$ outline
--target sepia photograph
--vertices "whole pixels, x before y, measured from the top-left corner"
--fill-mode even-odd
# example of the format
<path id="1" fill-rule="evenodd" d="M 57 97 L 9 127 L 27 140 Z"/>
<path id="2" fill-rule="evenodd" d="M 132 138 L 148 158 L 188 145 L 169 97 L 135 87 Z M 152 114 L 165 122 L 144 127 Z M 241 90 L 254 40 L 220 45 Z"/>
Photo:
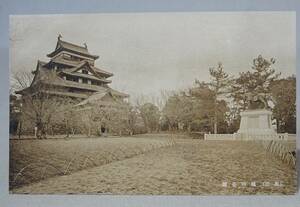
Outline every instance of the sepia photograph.
<path id="1" fill-rule="evenodd" d="M 9 194 L 85 194 L 108 195 L 292 195 L 297 193 L 296 150 L 296 13 L 286 11 L 270 12 L 171 12 L 26 15 L 11 15 L 9 21 L 9 65 L 10 69 L 9 114 Z"/>

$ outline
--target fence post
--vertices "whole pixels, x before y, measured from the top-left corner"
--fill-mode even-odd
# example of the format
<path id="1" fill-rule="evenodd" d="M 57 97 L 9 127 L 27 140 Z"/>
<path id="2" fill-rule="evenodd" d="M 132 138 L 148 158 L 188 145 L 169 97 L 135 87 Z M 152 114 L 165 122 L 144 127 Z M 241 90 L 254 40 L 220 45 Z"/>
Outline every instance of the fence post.
<path id="1" fill-rule="evenodd" d="M 287 142 L 288 138 L 288 133 L 284 133 L 284 140 L 286 140 Z"/>

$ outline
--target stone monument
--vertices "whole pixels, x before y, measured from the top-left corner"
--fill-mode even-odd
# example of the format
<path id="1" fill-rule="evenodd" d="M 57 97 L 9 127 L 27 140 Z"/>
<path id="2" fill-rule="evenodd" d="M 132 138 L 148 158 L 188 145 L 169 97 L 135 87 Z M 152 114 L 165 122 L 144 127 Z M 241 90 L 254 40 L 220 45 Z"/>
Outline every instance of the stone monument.
<path id="1" fill-rule="evenodd" d="M 247 94 L 247 98 L 249 103 L 249 105 L 248 109 L 240 113 L 241 117 L 240 127 L 237 133 L 239 134 L 252 135 L 259 135 L 276 134 L 276 133 L 272 126 L 272 121 L 271 119 L 272 113 L 269 106 L 268 107 L 268 102 L 267 98 L 265 94 Z"/>

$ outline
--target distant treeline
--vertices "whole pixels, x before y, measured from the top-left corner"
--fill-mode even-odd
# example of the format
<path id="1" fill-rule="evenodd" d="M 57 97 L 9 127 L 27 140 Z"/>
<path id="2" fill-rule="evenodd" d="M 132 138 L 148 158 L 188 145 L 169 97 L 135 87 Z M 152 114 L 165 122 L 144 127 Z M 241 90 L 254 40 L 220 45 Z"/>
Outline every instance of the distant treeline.
<path id="1" fill-rule="evenodd" d="M 239 73 L 238 77 L 231 76 L 225 70 L 221 62 L 215 67 L 209 68 L 210 76 L 210 82 L 202 82 L 196 78 L 192 87 L 180 91 L 164 94 L 164 101 L 160 101 L 160 105 L 148 102 L 132 104 L 125 101 L 117 101 L 108 106 L 104 106 L 99 103 L 90 104 L 88 108 L 80 109 L 74 107 L 74 100 L 55 97 L 38 92 L 33 96 L 23 97 L 22 102 L 11 94 L 10 113 L 10 134 L 35 134 L 40 138 L 46 138 L 47 135 L 64 134 L 68 136 L 72 134 L 101 135 L 106 134 L 127 135 L 165 131 L 171 131 L 217 133 L 234 133 L 239 129 L 240 112 L 247 109 L 251 106 L 249 97 L 261 96 L 266 100 L 268 107 L 273 113 L 273 120 L 276 120 L 277 132 L 296 133 L 296 76 L 281 78 L 281 74 L 276 72 L 272 67 L 275 63 L 274 59 L 267 60 L 260 55 L 253 60 L 252 68 L 248 71 Z M 48 91 L 50 86 L 41 86 L 38 91 Z M 18 77 L 21 81 L 25 78 Z"/>

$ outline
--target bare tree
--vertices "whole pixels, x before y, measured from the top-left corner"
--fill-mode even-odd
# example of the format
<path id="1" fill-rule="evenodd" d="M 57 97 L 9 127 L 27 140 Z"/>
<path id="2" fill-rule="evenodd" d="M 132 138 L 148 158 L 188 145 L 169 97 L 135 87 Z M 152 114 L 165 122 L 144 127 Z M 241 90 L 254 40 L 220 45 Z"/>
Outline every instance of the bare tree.
<path id="1" fill-rule="evenodd" d="M 33 80 L 33 74 L 28 71 L 22 70 L 20 71 L 14 72 L 10 79 L 11 84 L 11 88 L 12 92 L 18 91 L 26 88 L 30 86 Z"/>
<path id="2" fill-rule="evenodd" d="M 55 91 L 55 87 L 48 83 L 50 83 L 54 80 L 55 76 L 54 72 L 50 72 L 45 76 L 34 81 L 32 80 L 32 76 L 27 72 L 22 71 L 15 74 L 14 78 L 15 82 L 15 86 L 24 90 L 17 92 L 22 94 L 22 106 L 21 110 L 23 118 L 27 121 L 34 122 L 37 129 L 37 138 L 46 138 L 47 129 L 51 122 L 58 112 L 64 111 L 67 99 L 63 97 L 58 97 L 48 92 Z"/>
<path id="3" fill-rule="evenodd" d="M 49 132 L 50 130 L 53 136 L 55 133 L 66 134 L 66 138 L 70 136 L 70 134 L 74 135 L 76 131 L 78 133 L 81 125 L 80 120 L 81 118 L 74 107 L 74 106 L 76 102 L 74 100 L 67 98 L 63 98 L 65 99 L 59 99 L 61 100 L 63 105 L 62 104 L 56 112 L 55 111 L 55 116 L 51 119 L 48 125 L 49 125 Z"/>
<path id="4" fill-rule="evenodd" d="M 122 100 L 116 100 L 113 102 L 108 103 L 104 101 L 98 100 L 100 101 L 95 102 L 83 107 L 82 109 L 78 109 L 78 112 L 82 114 L 83 120 L 82 125 L 88 136 L 90 136 L 94 133 L 102 133 L 101 130 L 103 128 L 107 131 L 108 129 L 110 133 L 121 135 L 125 134 L 123 133 L 129 134 L 133 134 L 136 118 L 136 111 L 127 103 Z"/>
<path id="5" fill-rule="evenodd" d="M 151 132 L 156 131 L 160 128 L 158 127 L 159 125 L 160 113 L 158 107 L 151 103 L 145 103 L 139 108 L 141 115 L 142 118 L 146 127 L 148 132 Z"/>

